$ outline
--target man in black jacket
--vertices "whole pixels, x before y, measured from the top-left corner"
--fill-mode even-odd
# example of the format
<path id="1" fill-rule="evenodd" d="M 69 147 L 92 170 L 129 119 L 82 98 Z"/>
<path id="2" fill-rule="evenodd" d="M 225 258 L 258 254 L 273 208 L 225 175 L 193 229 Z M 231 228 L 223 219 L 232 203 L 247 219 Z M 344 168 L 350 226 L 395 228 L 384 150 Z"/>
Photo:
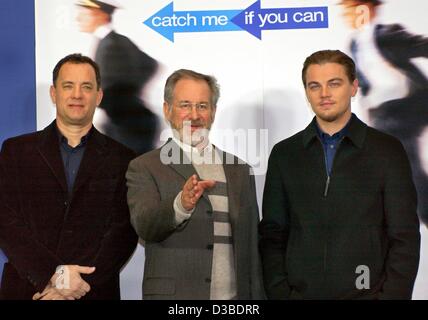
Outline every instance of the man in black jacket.
<path id="1" fill-rule="evenodd" d="M 89 58 L 78 54 L 72 54 L 60 60 L 54 69 L 50 95 L 56 107 L 56 119 L 47 127 L 41 131 L 7 139 L 3 144 L 0 155 L 0 245 L 10 261 L 5 265 L 0 291 L 0 299 L 24 300 L 35 299 L 51 300 L 66 299 L 120 299 L 119 273 L 137 245 L 137 236 L 131 226 L 126 197 L 125 172 L 129 162 L 135 155 L 131 150 L 98 132 L 92 124 L 95 109 L 102 99 L 101 80 L 98 66 Z"/>
<path id="2" fill-rule="evenodd" d="M 410 299 L 418 267 L 420 242 L 419 225 L 416 210 L 417 198 L 408 159 L 401 143 L 395 138 L 367 126 L 351 113 L 351 99 L 357 92 L 358 85 L 354 61 L 340 51 L 325 50 L 314 53 L 306 59 L 302 72 L 302 77 L 307 97 L 316 116 L 306 129 L 277 144 L 270 155 L 263 199 L 263 217 L 260 227 L 261 240 L 260 247 L 262 256 L 265 287 L 268 297 L 272 299 Z"/>
<path id="3" fill-rule="evenodd" d="M 341 0 L 340 4 L 343 6 L 343 13 L 350 27 L 356 31 L 352 39 L 350 48 L 354 59 L 357 63 L 357 76 L 359 80 L 362 95 L 361 104 L 367 110 L 370 123 L 373 127 L 396 137 L 402 142 L 411 163 L 414 181 L 418 192 L 418 213 L 423 223 L 428 224 L 428 173 L 423 167 L 422 163 L 423 147 L 420 143 L 420 136 L 428 127 L 428 79 L 412 60 L 416 58 L 428 58 L 428 37 L 412 34 L 407 31 L 400 24 L 382 24 L 379 20 L 379 14 L 382 4 L 381 0 Z"/>
<path id="4" fill-rule="evenodd" d="M 115 32 L 111 24 L 112 16 L 118 5 L 114 0 L 95 1 L 89 0 L 78 0 L 77 4 L 79 8 L 79 13 L 77 19 L 81 31 L 94 34 L 99 41 L 95 53 L 95 61 L 100 67 L 103 80 L 102 85 L 104 96 L 99 108 L 106 116 L 99 127 L 101 132 L 131 148 L 138 154 L 142 154 L 153 149 L 155 145 L 158 123 L 157 115 L 150 111 L 140 97 L 142 91 L 157 69 L 157 62 L 147 54 L 143 52 L 128 38 Z"/>

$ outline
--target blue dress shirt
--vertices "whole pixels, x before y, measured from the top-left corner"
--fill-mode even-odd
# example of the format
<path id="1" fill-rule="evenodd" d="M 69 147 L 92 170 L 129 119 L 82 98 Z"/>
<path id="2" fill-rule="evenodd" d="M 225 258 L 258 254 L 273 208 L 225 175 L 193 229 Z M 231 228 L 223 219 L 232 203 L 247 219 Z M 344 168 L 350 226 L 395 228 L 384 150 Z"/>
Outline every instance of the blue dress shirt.
<path id="1" fill-rule="evenodd" d="M 349 120 L 345 127 L 336 133 L 331 136 L 321 130 L 317 123 L 317 129 L 318 135 L 322 143 L 324 151 L 326 169 L 329 177 L 330 176 L 335 155 L 340 142 L 346 134 L 349 126 L 350 120 Z M 351 118 L 354 116 L 353 114 Z"/>

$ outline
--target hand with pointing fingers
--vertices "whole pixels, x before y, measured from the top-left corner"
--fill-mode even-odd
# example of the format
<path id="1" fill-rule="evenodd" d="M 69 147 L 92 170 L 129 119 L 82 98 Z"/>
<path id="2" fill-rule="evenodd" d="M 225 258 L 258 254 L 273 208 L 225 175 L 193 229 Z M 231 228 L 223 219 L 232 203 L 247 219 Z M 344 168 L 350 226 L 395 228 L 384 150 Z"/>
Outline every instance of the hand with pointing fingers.
<path id="1" fill-rule="evenodd" d="M 211 188 L 215 186 L 215 180 L 198 180 L 196 173 L 188 179 L 183 187 L 181 198 L 181 203 L 184 209 L 188 211 L 193 209 L 205 190 Z"/>

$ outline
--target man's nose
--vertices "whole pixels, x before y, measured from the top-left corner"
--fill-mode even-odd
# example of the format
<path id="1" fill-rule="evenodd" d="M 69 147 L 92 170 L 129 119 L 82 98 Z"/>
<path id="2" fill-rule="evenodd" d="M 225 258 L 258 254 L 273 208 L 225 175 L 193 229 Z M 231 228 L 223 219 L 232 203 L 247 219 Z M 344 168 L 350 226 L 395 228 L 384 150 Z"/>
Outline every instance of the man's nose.
<path id="1" fill-rule="evenodd" d="M 323 86 L 321 90 L 321 93 L 322 97 L 327 97 L 331 96 L 330 88 L 327 86 Z"/>
<path id="2" fill-rule="evenodd" d="M 72 97 L 75 98 L 81 98 L 82 96 L 82 91 L 80 87 L 77 86 L 73 88 L 72 93 Z"/>
<path id="3" fill-rule="evenodd" d="M 191 119 L 195 119 L 194 120 L 199 118 L 199 115 L 197 107 L 194 103 L 191 107 L 190 111 L 190 115 Z"/>

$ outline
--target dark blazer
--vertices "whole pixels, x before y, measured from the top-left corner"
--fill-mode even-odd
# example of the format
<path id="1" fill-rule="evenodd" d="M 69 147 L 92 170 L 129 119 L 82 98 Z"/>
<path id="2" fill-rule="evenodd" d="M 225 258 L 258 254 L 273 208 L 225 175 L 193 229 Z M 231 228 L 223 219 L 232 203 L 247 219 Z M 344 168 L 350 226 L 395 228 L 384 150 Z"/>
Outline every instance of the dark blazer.
<path id="1" fill-rule="evenodd" d="M 131 213 L 131 221 L 137 233 L 145 242 L 145 261 L 143 287 L 143 299 L 209 299 L 213 251 L 213 209 L 206 193 L 198 202 L 196 208 L 190 219 L 176 228 L 174 221 L 173 201 L 182 188 L 186 180 L 196 172 L 190 161 L 163 164 L 161 159 L 170 159 L 171 154 L 182 156 L 181 148 L 171 140 L 161 148 L 142 155 L 131 162 L 127 171 L 128 201 Z M 230 222 L 231 221 L 237 285 L 237 299 L 260 299 L 264 297 L 258 248 L 257 226 L 259 219 L 255 188 L 254 176 L 250 174 L 250 167 L 229 154 L 227 159 L 234 164 L 223 164 L 227 182 Z"/>
<path id="2" fill-rule="evenodd" d="M 323 148 L 317 134 L 315 120 L 304 130 L 276 145 L 270 155 L 263 199 L 263 218 L 260 226 L 262 259 L 266 292 L 270 299 L 410 299 L 418 268 L 420 244 L 419 224 L 416 212 L 416 194 L 406 153 L 398 140 L 369 127 L 353 116 L 347 133 L 337 149 L 328 186 Z M 356 270 L 359 265 L 366 265 L 370 272 L 370 289 L 356 289 L 357 276 Z"/>
<path id="3" fill-rule="evenodd" d="M 129 162 L 135 155 L 132 151 L 100 133 L 95 128 L 91 134 L 75 182 L 72 195 L 68 195 L 63 163 L 60 152 L 58 135 L 55 121 L 42 131 L 9 139 L 4 142 L 0 156 L 0 193 L 2 197 L 0 204 L 0 246 L 5 252 L 9 260 L 5 266 L 1 287 L 1 295 L 3 299 L 31 299 L 32 295 L 43 290 L 54 273 L 57 266 L 63 264 L 75 264 L 85 266 L 95 266 L 96 270 L 92 275 L 82 276 L 91 286 L 91 290 L 83 299 L 120 299 L 119 272 L 136 247 L 137 237 L 129 222 L 129 212 L 126 201 L 125 171 Z"/>
<path id="4" fill-rule="evenodd" d="M 102 88 L 105 94 L 99 108 L 105 110 L 108 117 L 108 122 L 101 128 L 104 133 L 134 150 L 138 155 L 153 149 L 158 123 L 156 115 L 148 109 L 140 97 L 141 92 L 146 84 L 153 76 L 157 68 L 157 62 L 145 53 L 141 51 L 134 43 L 124 36 L 113 31 L 101 40 L 95 54 L 95 60 L 100 67 L 102 78 Z"/>

